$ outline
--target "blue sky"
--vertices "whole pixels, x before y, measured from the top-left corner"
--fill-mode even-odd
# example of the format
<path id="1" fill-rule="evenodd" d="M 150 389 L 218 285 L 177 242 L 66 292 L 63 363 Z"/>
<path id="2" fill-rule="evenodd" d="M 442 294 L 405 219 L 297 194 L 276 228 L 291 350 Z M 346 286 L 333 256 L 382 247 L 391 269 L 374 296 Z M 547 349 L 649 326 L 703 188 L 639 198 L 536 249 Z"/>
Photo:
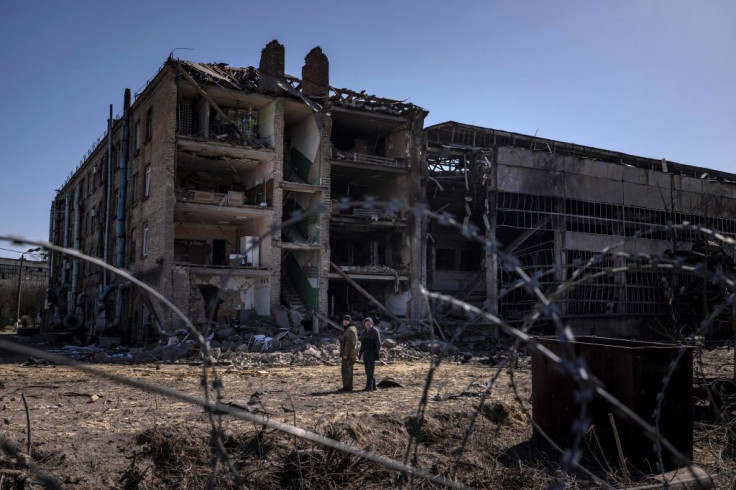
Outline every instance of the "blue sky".
<path id="1" fill-rule="evenodd" d="M 386 1 L 356 2 L 318 1 L 126 1 L 40 1 L 4 3 L 0 19 L 2 109 L 0 113 L 0 233 L 47 239 L 50 204 L 57 189 L 105 129 L 109 103 L 119 112 L 126 86 L 136 91 L 157 71 L 173 48 L 192 48 L 174 52 L 179 59 L 257 66 L 262 46 L 275 38 L 286 46 L 286 72 L 300 77 L 304 55 L 319 44 L 330 59 L 331 84 L 412 102 L 431 111 L 426 125 L 452 120 L 646 156 L 736 172 L 731 143 L 736 132 L 736 1 L 687 2 L 679 0 L 556 1 Z M 1 256 L 18 256 L 1 249 Z"/>

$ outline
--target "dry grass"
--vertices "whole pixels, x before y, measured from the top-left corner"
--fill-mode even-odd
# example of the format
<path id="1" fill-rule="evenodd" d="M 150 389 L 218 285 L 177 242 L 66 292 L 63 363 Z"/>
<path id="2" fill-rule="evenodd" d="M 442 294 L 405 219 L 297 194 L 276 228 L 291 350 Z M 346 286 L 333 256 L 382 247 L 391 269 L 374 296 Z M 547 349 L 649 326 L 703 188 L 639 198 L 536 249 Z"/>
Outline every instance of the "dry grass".
<path id="1" fill-rule="evenodd" d="M 474 362 L 463 364 L 444 362 L 434 376 L 423 421 L 415 419 L 429 366 L 425 363 L 398 363 L 378 367 L 378 378 L 391 377 L 404 386 L 371 392 L 339 393 L 339 366 L 282 367 L 253 370 L 221 369 L 224 402 L 245 406 L 255 392 L 259 392 L 258 410 L 272 419 L 288 423 L 403 462 L 409 442 L 408 463 L 416 459 L 418 467 L 439 475 L 451 476 L 471 418 L 481 408 L 456 469 L 457 481 L 476 488 L 538 489 L 558 480 L 567 488 L 596 488 L 589 478 L 576 474 L 564 476 L 559 467 L 560 454 L 533 437 L 530 425 L 514 396 L 507 373 L 501 374 L 484 406 L 479 408 L 480 396 L 497 368 Z M 0 363 L 0 433 L 21 448 L 25 443 L 25 415 L 19 394 L 26 392 L 33 420 L 33 459 L 65 485 L 88 489 L 117 488 L 137 489 L 204 488 L 212 474 L 213 450 L 209 421 L 200 409 L 156 394 L 127 389 L 64 367 L 25 367 Z M 380 465 L 226 416 L 224 420 L 224 444 L 231 461 L 249 488 L 389 488 L 397 485 L 399 474 Z M 165 385 L 190 394 L 200 394 L 200 368 L 186 365 L 99 365 L 106 371 Z M 695 462 L 710 473 L 721 473 L 725 479 L 736 466 L 732 457 L 724 451 L 727 443 L 723 424 L 696 423 Z M 617 462 L 596 461 L 591 449 L 583 461 L 586 467 L 616 486 L 624 486 Z M 0 471 L 16 471 L 21 479 L 6 477 L 1 489 L 29 488 L 34 479 L 24 480 L 26 469 L 0 454 Z M 525 363 L 515 374 L 516 387 L 527 408 L 530 404 L 530 372 Z M 219 464 L 213 488 L 234 488 L 237 484 L 225 465 Z M 721 367 L 733 352 L 706 353 L 706 361 L 721 373 L 729 369 Z M 417 478 L 407 488 L 434 488 L 434 484 Z M 646 475 L 634 474 L 632 485 L 653 482 Z M 80 395 L 98 394 L 95 403 Z"/>
<path id="2" fill-rule="evenodd" d="M 399 474 L 374 463 L 335 450 L 297 441 L 273 432 L 254 428 L 244 432 L 226 433 L 225 444 L 237 469 L 247 480 L 249 487 L 268 489 L 289 488 L 385 488 L 397 485 Z M 528 441 L 530 432 L 514 408 L 503 404 L 493 404 L 484 410 L 477 429 L 470 438 L 457 470 L 458 478 L 465 485 L 481 488 L 502 488 L 535 489 L 543 487 L 558 474 L 554 456 L 540 443 Z M 388 457 L 403 459 L 411 435 L 418 442 L 417 457 L 420 467 L 441 475 L 450 476 L 469 421 L 469 414 L 441 408 L 432 412 L 420 425 L 415 417 L 380 414 L 349 414 L 337 420 L 309 428 L 333 439 L 358 446 Z M 138 436 L 138 455 L 123 479 L 127 489 L 176 488 L 202 488 L 211 474 L 212 451 L 207 428 L 202 422 L 197 427 L 161 426 L 146 430 Z M 216 488 L 236 488 L 232 476 L 220 470 Z M 434 488 L 435 486 L 417 478 L 411 484 L 411 488 Z M 563 477 L 568 488 L 576 487 L 572 479 Z"/>

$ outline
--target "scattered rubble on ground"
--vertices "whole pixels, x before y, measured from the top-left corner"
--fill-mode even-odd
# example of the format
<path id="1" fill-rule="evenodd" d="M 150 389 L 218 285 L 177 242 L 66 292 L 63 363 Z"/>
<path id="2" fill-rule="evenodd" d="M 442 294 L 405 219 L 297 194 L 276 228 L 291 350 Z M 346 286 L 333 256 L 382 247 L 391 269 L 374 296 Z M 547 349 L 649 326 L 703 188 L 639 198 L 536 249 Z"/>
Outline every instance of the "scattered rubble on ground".
<path id="1" fill-rule="evenodd" d="M 340 365 L 339 346 L 341 332 L 332 330 L 319 334 L 294 329 L 260 328 L 224 326 L 212 330 L 205 337 L 208 341 L 213 362 L 219 365 L 227 365 L 237 369 L 248 369 L 260 366 L 278 367 L 283 366 Z M 103 347 L 93 344 L 84 346 L 72 345 L 48 349 L 49 352 L 87 362 L 116 363 L 202 363 L 202 349 L 186 330 L 181 330 L 167 339 L 162 344 L 128 348 L 119 346 Z M 474 357 L 480 355 L 461 351 L 455 344 L 435 339 L 431 340 L 407 329 L 390 330 L 384 326 L 384 335 L 380 361 L 384 364 L 400 361 L 429 361 L 435 354 L 463 362 L 473 359 L 486 361 L 492 364 L 498 364 L 503 354 L 497 351 L 492 356 Z M 30 358 L 25 364 L 36 367 L 48 367 L 49 362 Z"/>

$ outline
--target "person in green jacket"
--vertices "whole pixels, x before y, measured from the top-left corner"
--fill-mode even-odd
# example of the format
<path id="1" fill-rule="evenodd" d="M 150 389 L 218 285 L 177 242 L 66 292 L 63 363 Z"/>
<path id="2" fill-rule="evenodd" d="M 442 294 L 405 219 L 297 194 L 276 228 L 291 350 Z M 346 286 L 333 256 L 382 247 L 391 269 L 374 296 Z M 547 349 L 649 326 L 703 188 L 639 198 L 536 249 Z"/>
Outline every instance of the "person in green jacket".
<path id="1" fill-rule="evenodd" d="M 338 391 L 353 391 L 353 370 L 358 351 L 357 345 L 358 341 L 357 326 L 353 323 L 350 315 L 344 315 L 342 323 L 344 331 L 340 341 L 340 353 L 342 361 L 341 363 L 342 381 L 343 386 Z"/>

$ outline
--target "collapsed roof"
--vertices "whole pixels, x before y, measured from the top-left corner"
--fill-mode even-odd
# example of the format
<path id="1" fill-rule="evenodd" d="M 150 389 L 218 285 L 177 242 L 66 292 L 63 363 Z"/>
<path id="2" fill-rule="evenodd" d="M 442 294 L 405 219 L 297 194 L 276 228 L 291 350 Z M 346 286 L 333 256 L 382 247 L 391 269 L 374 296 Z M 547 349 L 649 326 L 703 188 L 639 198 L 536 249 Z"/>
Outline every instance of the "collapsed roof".
<path id="1" fill-rule="evenodd" d="M 188 74 L 198 82 L 246 92 L 259 92 L 259 82 L 262 76 L 261 70 L 251 66 L 247 67 L 231 67 L 224 63 L 202 63 L 169 59 L 166 63 L 179 63 Z M 327 100 L 322 102 L 330 105 L 369 112 L 380 113 L 396 116 L 406 116 L 414 112 L 425 111 L 421 107 L 402 101 L 367 94 L 364 89 L 359 92 L 345 88 L 338 88 L 328 84 L 328 93 Z M 278 86 L 294 97 L 312 99 L 312 103 L 319 102 L 320 97 L 305 94 L 303 90 L 303 83 L 301 79 L 284 73 L 282 79 L 277 81 Z"/>

